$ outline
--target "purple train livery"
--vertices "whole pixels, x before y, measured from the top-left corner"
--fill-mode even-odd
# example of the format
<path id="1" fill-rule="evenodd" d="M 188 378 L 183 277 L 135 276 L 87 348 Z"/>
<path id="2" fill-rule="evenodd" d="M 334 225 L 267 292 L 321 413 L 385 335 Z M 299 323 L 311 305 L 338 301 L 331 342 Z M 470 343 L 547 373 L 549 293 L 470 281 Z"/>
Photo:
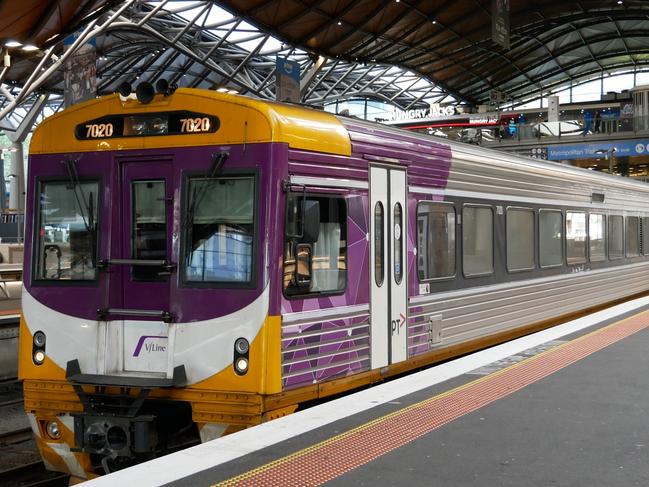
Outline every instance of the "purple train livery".
<path id="1" fill-rule="evenodd" d="M 647 291 L 649 284 L 649 187 L 634 181 L 414 134 L 306 108 L 202 90 L 180 89 L 140 101 L 115 94 L 80 104 L 46 119 L 34 133 L 30 148 L 19 374 L 24 383 L 25 406 L 46 467 L 82 478 L 92 477 L 294 412 L 303 403 L 374 383 L 395 375 L 546 327 L 585 311 Z"/>

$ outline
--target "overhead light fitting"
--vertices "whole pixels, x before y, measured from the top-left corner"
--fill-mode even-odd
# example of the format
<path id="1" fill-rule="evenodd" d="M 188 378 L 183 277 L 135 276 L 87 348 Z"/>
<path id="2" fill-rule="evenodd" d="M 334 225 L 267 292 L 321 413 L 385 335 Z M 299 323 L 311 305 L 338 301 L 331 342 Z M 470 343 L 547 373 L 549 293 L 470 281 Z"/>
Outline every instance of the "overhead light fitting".
<path id="1" fill-rule="evenodd" d="M 22 50 L 25 51 L 30 52 L 39 50 L 39 48 L 37 46 L 33 45 L 24 45 L 23 47 L 22 45 Z"/>
<path id="2" fill-rule="evenodd" d="M 17 41 L 12 40 L 5 42 L 5 47 L 13 48 L 22 46 L 22 43 L 21 43 Z"/>

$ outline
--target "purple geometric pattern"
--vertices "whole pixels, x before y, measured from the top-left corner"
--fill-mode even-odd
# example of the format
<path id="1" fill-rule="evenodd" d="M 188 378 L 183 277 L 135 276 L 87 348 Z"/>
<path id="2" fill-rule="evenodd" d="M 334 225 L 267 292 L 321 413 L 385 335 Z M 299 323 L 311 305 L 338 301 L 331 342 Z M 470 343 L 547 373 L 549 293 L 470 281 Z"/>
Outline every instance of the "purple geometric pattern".
<path id="1" fill-rule="evenodd" d="M 324 380 L 347 376 L 364 370 L 368 370 L 370 361 L 369 354 L 370 347 L 369 338 L 369 314 L 345 320 L 330 321 L 309 325 L 286 327 L 283 331 L 282 346 L 283 350 L 282 361 L 282 373 L 285 390 L 307 383 L 316 383 Z"/>
<path id="2" fill-rule="evenodd" d="M 318 382 L 336 377 L 342 377 L 369 369 L 369 314 L 364 316 L 313 323 L 306 325 L 296 325 L 284 323 L 282 328 L 283 372 L 283 381 L 285 389 Z M 345 306 L 368 303 L 368 265 L 369 243 L 367 239 L 367 195 L 353 194 L 346 195 L 347 207 L 347 286 L 344 293 L 336 296 L 289 300 L 284 298 L 282 302 L 282 314 L 307 311 L 324 310 Z"/>
<path id="3" fill-rule="evenodd" d="M 289 150 L 289 175 L 346 179 L 367 182 L 369 162 L 374 161 L 380 162 L 388 158 L 408 167 L 408 185 L 442 189 L 446 187 L 451 165 L 451 147 L 432 139 L 428 140 L 406 133 L 399 133 L 357 121 L 340 119 L 349 131 L 352 147 L 352 157 L 329 156 Z M 363 316 L 299 325 L 284 322 L 282 332 L 283 383 L 285 389 L 317 383 L 329 379 L 346 376 L 370 369 L 370 333 L 369 316 Z M 282 296 L 280 308 L 283 315 L 297 312 L 320 310 L 325 311 L 342 306 L 369 305 L 368 192 L 351 189 L 333 190 L 323 187 L 323 192 L 345 193 L 348 206 L 348 283 L 344 294 L 329 297 L 288 300 Z M 432 199 L 431 195 L 416 198 L 410 194 L 408 201 L 408 247 L 407 262 L 409 274 L 408 293 L 410 297 L 419 295 L 415 248 L 416 244 L 416 213 L 417 199 Z M 424 317 L 408 319 L 408 357 L 424 352 L 429 350 L 427 327 Z"/>

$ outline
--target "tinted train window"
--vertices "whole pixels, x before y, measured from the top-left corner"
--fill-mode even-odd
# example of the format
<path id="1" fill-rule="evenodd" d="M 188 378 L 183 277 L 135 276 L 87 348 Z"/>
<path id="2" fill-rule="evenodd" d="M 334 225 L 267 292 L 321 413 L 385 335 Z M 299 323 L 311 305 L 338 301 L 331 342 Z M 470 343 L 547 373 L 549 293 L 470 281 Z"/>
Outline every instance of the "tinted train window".
<path id="1" fill-rule="evenodd" d="M 347 246 L 346 209 L 345 200 L 341 197 L 331 197 L 306 195 L 305 207 L 311 202 L 317 202 L 319 207 L 319 228 L 316 242 L 306 242 L 304 238 L 296 237 L 286 238 L 284 254 L 284 293 L 289 296 L 306 295 L 316 293 L 335 293 L 344 291 L 346 284 L 346 250 Z M 306 245 L 310 245 L 310 257 L 303 262 L 310 262 L 311 268 L 307 270 L 299 269 L 299 263 L 303 261 L 296 255 L 299 249 L 304 249 Z M 302 206 L 303 194 L 291 193 L 288 199 L 287 210 L 290 216 L 291 209 L 297 204 Z M 308 281 L 299 281 L 302 275 L 308 275 Z M 289 222 L 295 223 L 299 226 L 299 220 L 288 218 Z"/>
<path id="2" fill-rule="evenodd" d="M 563 217 L 561 211 L 544 210 L 540 210 L 539 215 L 539 259 L 541 267 L 548 267 L 559 266 L 563 264 Z"/>
<path id="3" fill-rule="evenodd" d="M 196 177 L 189 178 L 187 186 L 188 199 L 185 221 L 186 240 L 184 260 L 184 279 L 191 282 L 244 283 L 252 281 L 255 204 L 255 179 L 252 175 L 239 177 L 218 177 L 214 178 Z"/>
<path id="4" fill-rule="evenodd" d="M 417 232 L 418 238 L 417 259 L 419 280 L 423 281 L 436 278 L 451 277 L 455 275 L 456 269 L 455 249 L 456 245 L 456 214 L 453 206 L 447 204 L 420 202 L 417 208 Z"/>
<path id="5" fill-rule="evenodd" d="M 96 279 L 97 236 L 98 220 L 97 222 L 98 181 L 74 183 L 65 182 L 40 182 L 38 217 L 38 224 L 36 228 L 36 259 L 34 271 L 34 278 L 40 280 L 66 281 L 77 280 L 86 281 Z"/>
<path id="6" fill-rule="evenodd" d="M 643 217 L 641 220 L 641 250 L 643 255 L 649 255 L 649 217 Z"/>
<path id="7" fill-rule="evenodd" d="M 464 207 L 462 213 L 463 217 L 462 221 L 463 267 L 464 276 L 474 276 L 485 275 L 493 273 L 493 212 L 491 207 Z"/>
<path id="8" fill-rule="evenodd" d="M 586 214 L 582 212 L 566 212 L 566 259 L 568 264 L 576 264 L 586 262 L 586 239 L 587 235 L 586 218 Z"/>
<path id="9" fill-rule="evenodd" d="M 631 216 L 626 218 L 625 235 L 626 257 L 634 257 L 639 255 L 640 238 L 639 231 L 639 217 Z"/>
<path id="10" fill-rule="evenodd" d="M 600 214 L 589 214 L 589 226 L 590 258 L 591 261 L 603 261 L 606 257 L 606 224 L 605 216 Z"/>
<path id="11" fill-rule="evenodd" d="M 529 209 L 522 209 L 508 208 L 506 215 L 506 238 L 507 260 L 507 271 L 513 271 L 530 270 L 534 268 L 534 212 Z"/>
<path id="12" fill-rule="evenodd" d="M 608 244 L 609 248 L 609 259 L 620 259 L 624 257 L 624 226 L 623 217 L 618 215 L 612 215 L 609 218 Z"/>

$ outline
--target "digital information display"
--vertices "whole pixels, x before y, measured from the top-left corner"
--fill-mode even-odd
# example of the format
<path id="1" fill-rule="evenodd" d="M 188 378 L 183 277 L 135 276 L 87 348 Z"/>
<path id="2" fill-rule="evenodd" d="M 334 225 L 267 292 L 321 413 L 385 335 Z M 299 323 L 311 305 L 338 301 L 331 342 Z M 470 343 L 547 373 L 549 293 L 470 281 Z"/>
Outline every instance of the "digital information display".
<path id="1" fill-rule="evenodd" d="M 220 120 L 217 116 L 185 111 L 166 112 L 141 114 L 112 115 L 88 121 L 77 125 L 75 131 L 75 135 L 78 140 L 91 140 L 124 137 L 194 134 L 205 133 L 215 133 L 220 127 Z"/>

